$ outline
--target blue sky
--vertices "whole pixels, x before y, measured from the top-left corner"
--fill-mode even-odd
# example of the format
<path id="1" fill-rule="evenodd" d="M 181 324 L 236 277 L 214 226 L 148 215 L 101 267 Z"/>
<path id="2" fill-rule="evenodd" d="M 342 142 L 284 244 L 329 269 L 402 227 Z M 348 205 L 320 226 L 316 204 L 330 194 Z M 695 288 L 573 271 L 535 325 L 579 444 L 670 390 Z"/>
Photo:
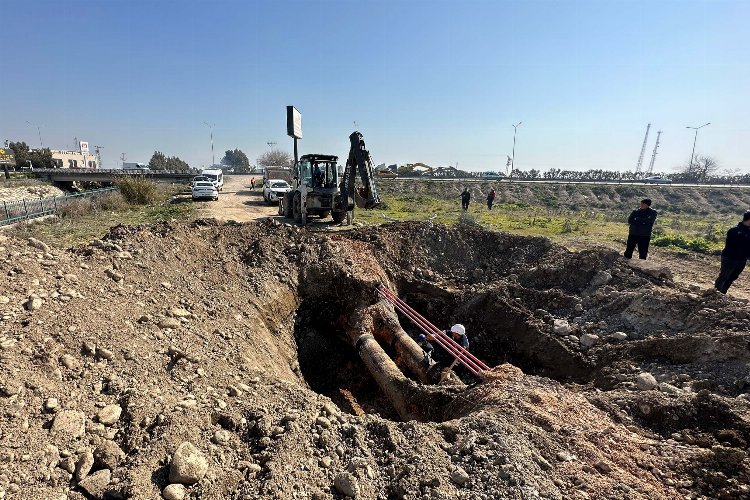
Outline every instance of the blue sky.
<path id="1" fill-rule="evenodd" d="M 45 147 L 68 148 L 76 137 L 102 147 L 104 167 L 114 167 L 124 151 L 129 161 L 147 161 L 156 149 L 197 166 L 211 163 L 209 130 L 202 122 L 213 123 L 217 162 L 225 149 L 239 147 L 253 160 L 274 142 L 291 153 L 292 141 L 285 134 L 285 105 L 293 104 L 303 113 L 303 136 L 299 151 L 346 155 L 355 120 L 376 163 L 417 162 L 476 170 L 503 169 L 512 147 L 513 123 L 520 122 L 516 155 L 517 168 L 634 169 L 647 123 L 653 123 L 644 164 L 649 162 L 657 130 L 664 130 L 655 170 L 669 171 L 689 159 L 694 133 L 684 127 L 713 123 L 699 132 L 696 153 L 715 156 L 723 168 L 750 171 L 750 28 L 750 2 L 745 0 L 617 1 L 269 1 L 63 1 L 3 0 L 3 75 L 0 79 L 0 138 L 39 144 L 35 123 L 40 126 Z"/>

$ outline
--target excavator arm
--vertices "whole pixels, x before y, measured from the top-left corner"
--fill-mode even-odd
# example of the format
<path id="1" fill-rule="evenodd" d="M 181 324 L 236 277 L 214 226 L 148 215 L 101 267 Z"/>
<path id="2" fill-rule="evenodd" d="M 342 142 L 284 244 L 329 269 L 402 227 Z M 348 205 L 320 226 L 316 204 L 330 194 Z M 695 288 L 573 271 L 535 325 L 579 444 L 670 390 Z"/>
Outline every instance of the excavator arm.
<path id="1" fill-rule="evenodd" d="M 375 186 L 375 174 L 372 160 L 369 151 L 366 149 L 362 134 L 356 131 L 349 136 L 351 146 L 344 173 L 343 180 L 341 186 L 341 205 L 351 212 L 354 208 L 356 194 L 358 194 L 362 200 L 364 208 L 373 208 L 381 202 Z M 363 185 L 355 194 L 355 182 L 357 170 L 358 171 Z"/>

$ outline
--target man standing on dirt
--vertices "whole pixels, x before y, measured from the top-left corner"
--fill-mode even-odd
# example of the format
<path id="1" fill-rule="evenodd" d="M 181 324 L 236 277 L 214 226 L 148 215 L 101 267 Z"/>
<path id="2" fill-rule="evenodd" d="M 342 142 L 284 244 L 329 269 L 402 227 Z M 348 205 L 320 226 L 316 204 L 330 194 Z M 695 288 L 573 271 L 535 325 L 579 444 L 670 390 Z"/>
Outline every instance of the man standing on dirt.
<path id="1" fill-rule="evenodd" d="M 471 197 L 471 195 L 467 188 L 465 188 L 461 195 L 460 195 L 462 203 L 462 208 L 464 211 L 468 210 L 469 205 Z"/>
<path id="2" fill-rule="evenodd" d="M 732 228 L 727 232 L 726 243 L 721 255 L 721 267 L 719 275 L 715 283 L 715 288 L 723 294 L 727 293 L 728 289 L 731 285 L 739 276 L 744 269 L 749 258 L 750 260 L 750 211 L 746 211 L 743 216 L 743 220 L 736 226 Z"/>
<path id="3" fill-rule="evenodd" d="M 451 370 L 459 360 L 450 352 L 441 346 L 433 351 L 433 359 L 440 373 L 439 378 L 439 382 L 445 382 L 450 376 Z M 468 338 L 466 334 L 465 327 L 461 324 L 454 324 L 449 331 L 447 330 L 443 331 L 444 334 L 448 335 L 462 347 L 468 350 L 469 346 Z M 434 336 L 428 335 L 426 339 L 430 341 L 434 340 Z"/>
<path id="4" fill-rule="evenodd" d="M 250 182 L 250 189 L 253 190 L 254 190 L 255 186 L 255 182 L 254 177 L 251 177 Z"/>
<path id="5" fill-rule="evenodd" d="M 487 197 L 487 202 L 488 210 L 492 211 L 492 206 L 494 202 L 496 195 L 494 188 L 492 188 L 489 193 Z"/>
<path id="6" fill-rule="evenodd" d="M 644 260 L 647 259 L 648 248 L 650 243 L 652 229 L 658 212 L 650 208 L 652 203 L 650 199 L 643 199 L 640 203 L 640 208 L 632 212 L 628 219 L 630 227 L 624 255 L 626 259 L 631 259 L 636 245 L 638 246 L 639 258 Z"/>

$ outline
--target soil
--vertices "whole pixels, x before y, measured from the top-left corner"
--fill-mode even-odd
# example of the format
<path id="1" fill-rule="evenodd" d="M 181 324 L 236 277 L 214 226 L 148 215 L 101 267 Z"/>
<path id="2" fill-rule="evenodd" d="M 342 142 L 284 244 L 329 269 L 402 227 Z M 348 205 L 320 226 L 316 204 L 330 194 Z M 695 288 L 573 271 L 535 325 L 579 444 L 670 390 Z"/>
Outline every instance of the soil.
<path id="1" fill-rule="evenodd" d="M 572 252 L 543 238 L 489 232 L 475 226 L 402 223 L 334 232 L 308 230 L 271 219 L 247 223 L 211 219 L 137 227 L 115 226 L 100 240 L 66 249 L 0 235 L 3 274 L 0 287 L 0 498 L 161 498 L 184 492 L 187 498 L 500 498 L 745 498 L 750 496 L 750 365 L 748 301 L 680 282 L 659 264 L 627 261 L 609 248 Z M 479 381 L 464 377 L 468 385 L 424 385 L 412 380 L 414 392 L 432 397 L 411 401 L 426 418 L 403 421 L 378 388 L 346 335 L 378 298 L 374 287 L 382 282 L 442 329 L 457 321 L 468 328 L 472 351 L 493 368 Z M 418 331 L 401 315 L 400 323 L 412 336 Z M 223 197 L 243 191 L 227 183 Z"/>

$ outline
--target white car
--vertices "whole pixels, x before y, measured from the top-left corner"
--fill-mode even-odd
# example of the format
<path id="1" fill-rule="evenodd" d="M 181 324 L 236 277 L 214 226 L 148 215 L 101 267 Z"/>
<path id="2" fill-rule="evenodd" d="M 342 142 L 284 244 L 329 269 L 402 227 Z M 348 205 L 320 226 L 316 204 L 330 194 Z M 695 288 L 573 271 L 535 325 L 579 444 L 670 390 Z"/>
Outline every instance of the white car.
<path id="1" fill-rule="evenodd" d="M 279 197 L 284 195 L 287 192 L 291 190 L 291 186 L 285 180 L 279 179 L 269 179 L 264 183 L 263 190 L 263 197 L 266 202 L 270 204 L 278 202 Z"/>
<path id="2" fill-rule="evenodd" d="M 219 194 L 218 188 L 214 184 L 212 181 L 199 181 L 194 183 L 191 190 L 192 192 L 192 200 L 205 199 L 211 199 L 215 201 L 218 200 Z"/>
<path id="3" fill-rule="evenodd" d="M 657 176 L 650 176 L 652 177 L 647 177 L 643 179 L 644 183 L 653 184 L 670 184 L 673 182 L 669 179 L 664 178 Z"/>

